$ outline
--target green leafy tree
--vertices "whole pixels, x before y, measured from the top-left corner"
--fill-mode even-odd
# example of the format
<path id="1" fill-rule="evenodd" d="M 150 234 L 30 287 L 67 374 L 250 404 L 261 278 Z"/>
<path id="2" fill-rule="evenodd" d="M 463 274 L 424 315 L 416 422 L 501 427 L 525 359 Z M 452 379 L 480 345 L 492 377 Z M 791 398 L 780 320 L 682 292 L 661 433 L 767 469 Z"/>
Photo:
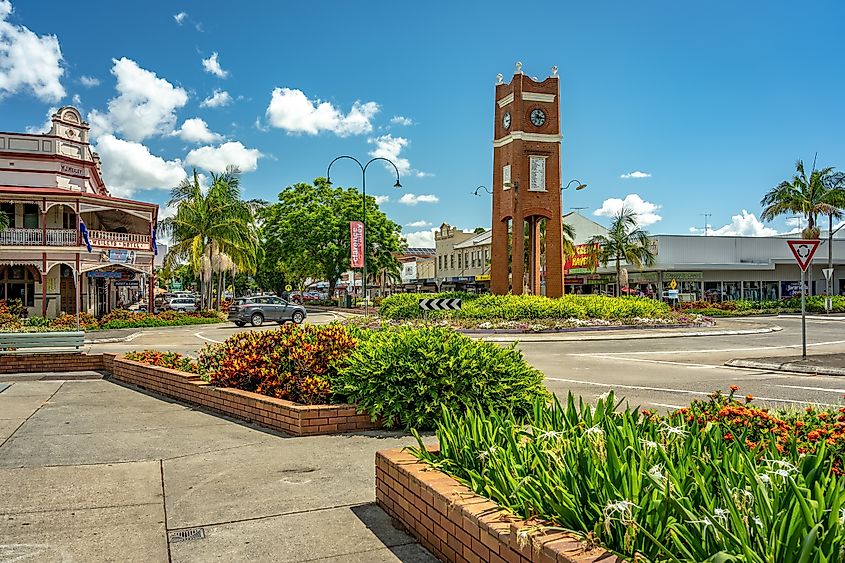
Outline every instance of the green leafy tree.
<path id="1" fill-rule="evenodd" d="M 350 267 L 350 221 L 360 221 L 363 217 L 361 194 L 354 188 L 333 187 L 323 178 L 316 178 L 313 184 L 301 183 L 285 188 L 279 195 L 279 201 L 264 210 L 262 236 L 265 247 L 268 268 L 280 272 L 289 280 L 302 282 L 307 279 L 328 281 L 330 295 L 334 293 L 337 281 Z M 374 197 L 368 196 L 366 200 L 367 211 L 366 256 L 368 271 L 376 272 L 385 268 L 388 262 L 385 256 L 402 250 L 405 246 L 400 236 L 401 228 L 380 211 Z"/>
<path id="2" fill-rule="evenodd" d="M 842 218 L 845 207 L 845 189 L 840 176 L 830 167 L 814 170 L 807 176 L 802 160 L 796 162 L 796 173 L 792 179 L 783 181 L 762 197 L 761 203 L 764 207 L 761 218 L 768 222 L 781 215 L 788 214 L 801 214 L 807 222 L 807 227 L 802 231 L 804 238 L 818 238 L 820 233 L 817 224 L 818 215 L 828 215 L 832 219 Z"/>
<path id="3" fill-rule="evenodd" d="M 4 212 L 0 211 L 0 233 L 10 227 L 10 218 L 8 214 Z"/>
<path id="4" fill-rule="evenodd" d="M 640 269 L 644 266 L 652 266 L 656 260 L 653 252 L 652 252 L 648 233 L 638 227 L 637 216 L 631 209 L 623 207 L 614 217 L 607 234 L 594 236 L 589 240 L 589 244 L 597 245 L 596 253 L 598 261 L 605 267 L 611 261 L 615 262 L 617 295 L 621 295 L 621 265 L 623 261 Z"/>
<path id="5" fill-rule="evenodd" d="M 202 283 L 203 306 L 211 308 L 214 270 L 212 259 L 221 253 L 229 257 L 239 272 L 251 273 L 255 271 L 260 257 L 255 226 L 255 205 L 240 199 L 239 171 L 234 167 L 228 167 L 223 174 L 211 174 L 211 184 L 206 192 L 201 188 L 196 170 L 191 178 L 185 180 L 172 190 L 169 205 L 175 205 L 177 210 L 175 215 L 161 222 L 161 231 L 170 236 L 173 242 L 165 259 L 166 267 L 185 259 Z"/>

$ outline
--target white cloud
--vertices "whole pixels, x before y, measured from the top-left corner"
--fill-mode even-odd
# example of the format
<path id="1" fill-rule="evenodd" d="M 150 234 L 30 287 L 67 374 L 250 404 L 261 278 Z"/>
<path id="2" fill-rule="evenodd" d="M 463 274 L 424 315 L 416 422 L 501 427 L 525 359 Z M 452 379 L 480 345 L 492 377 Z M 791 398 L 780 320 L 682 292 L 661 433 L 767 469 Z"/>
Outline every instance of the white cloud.
<path id="1" fill-rule="evenodd" d="M 392 161 L 396 166 L 401 175 L 407 175 L 410 170 L 410 165 L 409 160 L 400 156 L 401 151 L 409 144 L 408 140 L 402 137 L 396 137 L 389 134 L 372 139 L 368 139 L 368 143 L 375 144 L 375 148 L 369 152 L 369 156 L 375 157 L 386 158 Z M 385 162 L 387 169 L 392 171 L 392 167 Z"/>
<path id="2" fill-rule="evenodd" d="M 259 150 L 246 148 L 241 142 L 234 142 L 230 141 L 216 147 L 208 146 L 200 147 L 189 152 L 186 158 L 186 163 L 211 172 L 221 173 L 230 165 L 235 166 L 243 172 L 249 172 L 256 169 L 258 160 L 263 155 Z"/>
<path id="3" fill-rule="evenodd" d="M 632 211 L 637 215 L 637 221 L 639 225 L 645 227 L 653 224 L 663 219 L 657 212 L 662 206 L 644 200 L 637 194 L 627 194 L 624 199 L 614 198 L 605 199 L 601 207 L 592 213 L 596 216 L 612 217 L 618 214 L 623 207 Z"/>
<path id="4" fill-rule="evenodd" d="M 181 128 L 172 134 L 178 136 L 183 140 L 196 143 L 209 143 L 219 141 L 223 139 L 222 135 L 210 131 L 206 122 L 200 118 L 191 118 L 184 121 Z"/>
<path id="5" fill-rule="evenodd" d="M 223 70 L 219 63 L 218 58 L 218 52 L 213 52 L 211 56 L 206 59 L 202 59 L 202 65 L 205 71 L 214 75 L 220 78 L 226 78 L 228 75 L 228 71 Z"/>
<path id="6" fill-rule="evenodd" d="M 419 203 L 438 203 L 439 199 L 436 195 L 430 194 L 426 194 L 416 195 L 412 193 L 406 193 L 400 198 L 399 202 L 404 204 L 413 206 Z"/>
<path id="7" fill-rule="evenodd" d="M 184 21 L 187 17 L 189 15 L 185 12 L 183 11 L 178 13 L 173 16 L 174 19 L 178 25 L 182 25 Z"/>
<path id="8" fill-rule="evenodd" d="M 72 104 L 77 107 L 80 107 L 82 104 L 81 96 L 78 94 L 74 94 L 72 97 Z"/>
<path id="9" fill-rule="evenodd" d="M 381 205 L 390 201 L 390 199 L 388 195 L 377 195 L 375 196 L 374 196 L 376 204 Z"/>
<path id="10" fill-rule="evenodd" d="M 46 117 L 44 122 L 38 125 L 28 126 L 25 128 L 25 132 L 31 134 L 43 134 L 47 133 L 51 130 L 52 126 L 52 116 L 57 112 L 58 108 L 54 106 L 48 109 L 46 113 Z"/>
<path id="11" fill-rule="evenodd" d="M 117 79 L 116 89 L 119 95 L 109 101 L 107 114 L 95 110 L 90 112 L 88 118 L 92 128 L 92 135 L 96 138 L 103 134 L 108 134 L 118 131 L 130 140 L 139 141 L 154 135 L 166 135 L 172 132 L 176 123 L 175 110 L 187 104 L 188 94 L 183 88 L 174 86 L 166 80 L 158 77 L 155 73 L 142 68 L 134 61 L 125 57 L 114 61 L 111 72 Z"/>
<path id="12" fill-rule="evenodd" d="M 205 99 L 200 103 L 200 107 L 208 107 L 213 108 L 226 106 L 232 102 L 232 96 L 227 92 L 222 90 L 216 89 L 213 94 Z"/>
<path id="13" fill-rule="evenodd" d="M 406 224 L 407 227 L 416 228 L 430 227 L 431 225 L 432 224 L 427 221 L 423 220 L 417 220 L 419 221 L 414 221 L 410 223 Z"/>
<path id="14" fill-rule="evenodd" d="M 33 94 L 43 102 L 56 102 L 65 96 L 65 89 L 60 82 L 65 70 L 62 66 L 63 58 L 57 37 L 53 35 L 39 36 L 25 26 L 12 24 L 6 21 L 13 10 L 10 0 L 0 0 L 0 99 L 5 95 L 25 91 Z"/>
<path id="15" fill-rule="evenodd" d="M 118 139 L 107 133 L 99 138 L 96 147 L 101 157 L 104 180 L 112 195 L 119 197 L 131 197 L 137 190 L 148 189 L 164 189 L 168 190 L 177 185 L 187 176 L 179 160 L 167 161 L 160 157 L 151 154 L 148 147 L 140 143 Z"/>
<path id="16" fill-rule="evenodd" d="M 363 103 L 356 101 L 346 116 L 329 102 L 308 99 L 300 89 L 276 88 L 272 91 L 271 101 L 265 113 L 271 126 L 285 130 L 291 133 L 305 133 L 314 135 L 324 131 L 332 132 L 342 137 L 353 135 L 370 133 L 373 129 L 371 120 L 380 109 L 376 102 Z"/>
<path id="17" fill-rule="evenodd" d="M 435 176 L 433 175 L 435 174 L 422 171 L 416 170 L 415 169 L 414 174 L 417 178 L 423 178 L 430 177 Z"/>
<path id="18" fill-rule="evenodd" d="M 430 230 L 426 230 L 407 233 L 403 235 L 408 244 L 409 247 L 424 248 L 435 248 L 435 241 L 434 234 L 436 229 L 432 229 Z"/>
<path id="19" fill-rule="evenodd" d="M 652 176 L 652 174 L 644 172 L 638 170 L 620 175 L 620 179 L 637 179 L 648 178 Z"/>
<path id="20" fill-rule="evenodd" d="M 740 213 L 732 216 L 731 223 L 717 229 L 710 229 L 709 233 L 715 236 L 747 236 L 754 237 L 773 236 L 778 234 L 777 230 L 766 226 L 753 214 L 744 209 Z"/>
<path id="21" fill-rule="evenodd" d="M 392 124 L 405 126 L 409 126 L 413 124 L 413 120 L 404 116 L 397 115 L 392 118 L 390 122 Z"/>
<path id="22" fill-rule="evenodd" d="M 82 75 L 79 80 L 82 85 L 89 88 L 99 86 L 101 82 L 98 78 L 85 75 Z"/>
<path id="23" fill-rule="evenodd" d="M 805 222 L 803 217 L 790 217 L 786 219 L 786 225 L 790 227 L 795 227 L 802 228 Z"/>
<path id="24" fill-rule="evenodd" d="M 262 132 L 266 132 L 270 130 L 269 126 L 262 123 L 260 116 L 258 118 L 257 116 L 254 125 L 254 127 L 258 130 Z"/>

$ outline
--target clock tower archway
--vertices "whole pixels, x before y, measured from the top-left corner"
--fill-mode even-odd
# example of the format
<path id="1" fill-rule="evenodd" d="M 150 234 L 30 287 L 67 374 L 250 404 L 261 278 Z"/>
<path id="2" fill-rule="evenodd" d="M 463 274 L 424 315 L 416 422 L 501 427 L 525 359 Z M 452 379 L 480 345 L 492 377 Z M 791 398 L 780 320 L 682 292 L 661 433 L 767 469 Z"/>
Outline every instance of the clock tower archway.
<path id="1" fill-rule="evenodd" d="M 552 69 L 552 76 L 539 83 L 521 72 L 521 63 L 517 63 L 517 70 L 510 83 L 503 83 L 501 74 L 495 90 L 495 106 L 492 232 L 491 271 L 491 291 L 495 294 L 541 294 L 541 281 L 545 279 L 545 295 L 559 298 L 563 292 L 562 220 L 561 186 L 559 84 L 556 67 Z"/>

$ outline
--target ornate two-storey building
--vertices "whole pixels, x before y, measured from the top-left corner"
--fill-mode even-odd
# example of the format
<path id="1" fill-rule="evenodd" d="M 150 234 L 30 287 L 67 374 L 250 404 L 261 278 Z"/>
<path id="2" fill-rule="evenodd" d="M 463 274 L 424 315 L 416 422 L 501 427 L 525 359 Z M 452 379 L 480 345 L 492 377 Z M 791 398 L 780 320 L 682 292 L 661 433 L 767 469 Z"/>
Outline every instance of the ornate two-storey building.
<path id="1" fill-rule="evenodd" d="M 146 295 L 154 289 L 154 229 L 157 219 L 158 205 L 112 197 L 102 179 L 99 156 L 89 146 L 89 126 L 74 107 L 62 107 L 52 117 L 52 128 L 47 134 L 0 133 L 0 212 L 7 214 L 9 227 L 0 232 L 0 300 L 21 300 L 30 314 L 51 317 L 64 313 L 74 314 L 78 309 L 98 316 Z"/>

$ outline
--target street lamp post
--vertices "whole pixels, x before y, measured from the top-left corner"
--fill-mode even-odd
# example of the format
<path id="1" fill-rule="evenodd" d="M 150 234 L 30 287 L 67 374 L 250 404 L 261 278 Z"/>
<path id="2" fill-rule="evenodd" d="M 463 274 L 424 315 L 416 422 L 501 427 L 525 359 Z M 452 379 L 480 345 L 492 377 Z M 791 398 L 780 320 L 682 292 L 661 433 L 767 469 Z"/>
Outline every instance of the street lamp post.
<path id="1" fill-rule="evenodd" d="M 362 279 L 362 292 L 364 300 L 365 312 L 368 316 L 367 272 L 367 267 L 366 263 L 367 257 L 366 243 L 367 219 L 366 180 L 366 172 L 370 164 L 376 161 L 383 161 L 389 163 L 394 169 L 396 173 L 396 182 L 393 187 L 398 189 L 402 187 L 399 177 L 399 172 L 394 162 L 387 158 L 381 157 L 376 157 L 363 164 L 357 159 L 351 156 L 345 155 L 341 155 L 332 160 L 327 169 L 327 183 L 331 186 L 330 172 L 333 164 L 337 161 L 343 159 L 353 160 L 360 167 L 362 174 L 362 187 L 363 227 L 362 239 L 364 250 L 364 255 Z"/>
<path id="2" fill-rule="evenodd" d="M 489 194 L 492 195 L 493 193 L 490 189 L 483 185 L 480 185 L 474 190 L 473 195 L 478 196 L 480 196 L 479 191 L 483 189 L 485 191 Z"/>
<path id="3" fill-rule="evenodd" d="M 571 179 L 567 185 L 561 188 L 561 192 L 570 188 L 573 183 L 577 183 L 574 190 L 579 191 L 585 189 L 588 185 L 576 179 Z M 565 276 L 566 272 L 565 267 L 562 274 L 563 278 L 563 293 L 565 293 Z M 563 201 L 561 201 L 561 205 L 562 221 L 563 219 Z"/>

